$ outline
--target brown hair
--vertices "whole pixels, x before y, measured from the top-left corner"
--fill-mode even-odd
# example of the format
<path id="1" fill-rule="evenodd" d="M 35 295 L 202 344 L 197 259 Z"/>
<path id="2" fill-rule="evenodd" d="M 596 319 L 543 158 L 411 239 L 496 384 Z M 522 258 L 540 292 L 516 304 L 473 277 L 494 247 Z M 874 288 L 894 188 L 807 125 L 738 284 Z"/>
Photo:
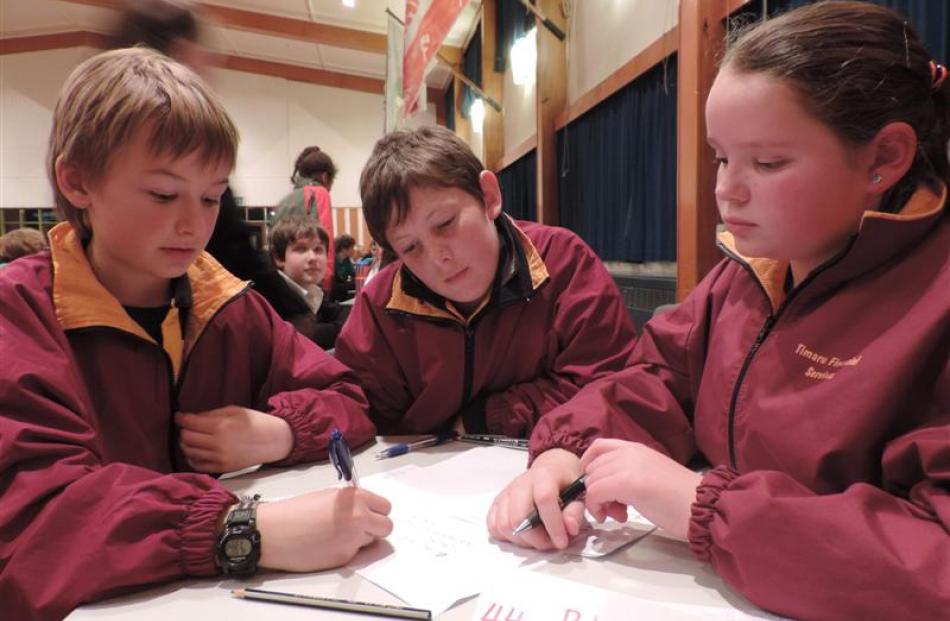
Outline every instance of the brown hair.
<path id="1" fill-rule="evenodd" d="M 43 233 L 38 230 L 30 228 L 19 228 L 9 231 L 0 237 L 0 262 L 9 262 L 20 257 L 35 253 L 48 248 L 47 242 Z"/>
<path id="2" fill-rule="evenodd" d="M 385 235 L 386 226 L 392 221 L 397 224 L 404 220 L 409 210 L 409 191 L 415 187 L 428 187 L 459 188 L 484 203 L 484 197 L 478 179 L 484 167 L 465 142 L 448 129 L 437 126 L 425 126 L 414 130 L 405 129 L 390 133 L 379 140 L 361 174 L 360 187 L 363 213 L 369 230 L 375 240 L 388 252 L 394 252 Z"/>
<path id="3" fill-rule="evenodd" d="M 935 188 L 940 181 L 950 186 L 950 164 L 947 151 L 950 134 L 950 83 L 934 89 L 930 65 L 931 57 L 905 18 L 891 10 L 870 3 L 854 1 L 830 1 L 804 6 L 769 20 L 740 30 L 720 63 L 739 72 L 764 73 L 782 80 L 797 92 L 806 110 L 837 133 L 846 144 L 857 146 L 868 143 L 888 122 L 903 121 L 913 127 L 918 139 L 918 150 L 910 170 L 884 198 L 882 210 L 897 211 L 919 184 L 926 183 Z"/>
<path id="4" fill-rule="evenodd" d="M 223 106 L 204 82 L 190 69 L 148 48 L 136 47 L 105 52 L 84 61 L 69 76 L 61 92 L 54 111 L 47 163 L 57 209 L 62 217 L 70 222 L 83 240 L 92 236 L 83 213 L 69 202 L 59 189 L 55 169 L 57 161 L 62 160 L 79 168 L 86 183 L 97 184 L 106 173 L 115 153 L 130 141 L 135 132 L 147 126 L 151 133 L 148 142 L 151 153 L 180 158 L 199 150 L 203 160 L 209 164 L 226 163 L 232 167 L 236 158 L 238 132 Z"/>
<path id="5" fill-rule="evenodd" d="M 322 173 L 326 173 L 328 177 L 328 189 L 333 183 L 337 174 L 337 169 L 330 156 L 316 146 L 311 146 L 306 148 L 299 154 L 294 167 L 294 172 L 291 177 L 291 182 L 295 184 L 297 175 L 313 178 Z"/>
<path id="6" fill-rule="evenodd" d="M 281 219 L 270 229 L 270 249 L 272 261 L 285 261 L 287 247 L 299 239 L 308 239 L 319 238 L 325 249 L 329 250 L 329 236 L 326 230 L 319 226 L 311 219 L 304 216 L 292 215 Z"/>

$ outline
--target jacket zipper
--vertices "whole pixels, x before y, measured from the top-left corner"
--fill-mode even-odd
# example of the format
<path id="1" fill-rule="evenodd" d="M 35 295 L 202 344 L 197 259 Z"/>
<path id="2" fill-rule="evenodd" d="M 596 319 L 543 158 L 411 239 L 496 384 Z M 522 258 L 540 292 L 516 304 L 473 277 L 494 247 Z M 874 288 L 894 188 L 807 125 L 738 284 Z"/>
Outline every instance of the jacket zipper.
<path id="1" fill-rule="evenodd" d="M 463 328 L 465 348 L 464 374 L 462 398 L 460 407 L 464 408 L 470 399 L 473 380 L 474 364 L 474 328 L 470 325 Z"/>
<path id="2" fill-rule="evenodd" d="M 735 443 L 735 416 L 739 390 L 754 357 L 764 341 L 772 330 L 793 299 L 820 274 L 840 261 L 846 253 L 845 251 L 814 270 L 797 286 L 793 288 L 780 306 L 777 311 L 768 315 L 753 344 L 743 362 L 736 380 L 731 397 L 728 418 L 728 443 L 730 466 L 733 470 L 737 470 Z M 739 263 L 749 273 L 767 299 L 768 295 L 759 279 L 749 265 L 724 247 L 721 248 L 731 258 Z"/>

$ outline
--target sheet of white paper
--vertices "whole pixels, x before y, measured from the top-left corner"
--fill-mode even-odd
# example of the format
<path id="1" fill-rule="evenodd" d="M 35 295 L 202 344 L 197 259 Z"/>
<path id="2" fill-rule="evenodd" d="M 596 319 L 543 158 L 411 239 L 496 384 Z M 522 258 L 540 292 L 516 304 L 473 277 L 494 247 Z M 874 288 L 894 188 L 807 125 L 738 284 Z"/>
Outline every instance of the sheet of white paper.
<path id="1" fill-rule="evenodd" d="M 353 564 L 357 573 L 413 606 L 430 609 L 437 614 L 452 606 L 456 601 L 478 594 L 496 572 L 567 554 L 600 558 L 649 533 L 654 526 L 631 510 L 631 519 L 623 525 L 610 519 L 602 525 L 596 524 L 562 553 L 545 553 L 492 541 L 484 524 L 487 511 L 499 491 L 526 468 L 527 454 L 499 447 L 478 447 L 426 468 L 411 465 L 371 476 L 363 480 L 364 487 L 389 499 L 393 506 L 391 514 L 395 529 L 385 543 L 357 557 Z"/>
<path id="2" fill-rule="evenodd" d="M 367 477 L 363 482 L 364 487 L 389 499 L 393 506 L 391 515 L 395 527 L 383 546 L 374 546 L 356 558 L 352 565 L 359 574 L 413 606 L 428 609 L 437 614 L 447 609 L 457 601 L 477 594 L 496 569 L 514 568 L 524 560 L 521 555 L 508 553 L 508 546 L 499 547 L 490 540 L 484 522 L 484 510 L 478 519 L 472 519 L 472 507 L 467 504 L 470 499 L 458 493 L 459 481 L 465 481 L 464 488 L 470 488 L 469 477 L 457 478 L 451 494 L 443 487 L 444 474 L 437 464 L 426 468 L 404 468 Z M 460 507 L 469 515 L 454 515 L 453 510 Z M 471 473 L 472 485 L 476 485 L 478 477 Z"/>
<path id="3" fill-rule="evenodd" d="M 698 621 L 704 617 L 685 610 L 674 610 L 660 603 L 542 574 L 528 570 L 519 570 L 500 578 L 484 590 L 476 601 L 471 621 L 503 621 L 511 619 L 553 621 L 631 621 L 667 620 Z"/>

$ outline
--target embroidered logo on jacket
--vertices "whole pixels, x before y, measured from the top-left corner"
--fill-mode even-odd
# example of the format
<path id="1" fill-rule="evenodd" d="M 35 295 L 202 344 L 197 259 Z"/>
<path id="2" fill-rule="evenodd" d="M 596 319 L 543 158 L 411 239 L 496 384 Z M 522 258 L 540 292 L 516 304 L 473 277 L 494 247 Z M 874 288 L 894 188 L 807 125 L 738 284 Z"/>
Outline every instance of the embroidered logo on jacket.
<path id="1" fill-rule="evenodd" d="M 817 366 L 809 366 L 804 373 L 805 377 L 816 380 L 831 380 L 836 374 L 838 369 L 845 367 L 857 366 L 860 362 L 863 356 L 859 355 L 845 359 L 835 356 L 830 356 L 818 353 L 799 342 L 795 349 L 794 353 L 812 362 Z"/>

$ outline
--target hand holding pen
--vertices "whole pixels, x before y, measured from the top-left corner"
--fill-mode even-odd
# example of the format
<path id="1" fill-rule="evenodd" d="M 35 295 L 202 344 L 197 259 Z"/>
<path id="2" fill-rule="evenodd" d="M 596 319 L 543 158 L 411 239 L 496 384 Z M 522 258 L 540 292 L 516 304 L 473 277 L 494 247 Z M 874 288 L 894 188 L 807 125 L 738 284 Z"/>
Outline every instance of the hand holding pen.
<path id="1" fill-rule="evenodd" d="M 335 429 L 331 432 L 329 447 L 329 454 L 331 462 L 338 473 L 338 479 L 345 480 L 350 486 L 359 487 L 358 479 L 352 454 L 348 445 L 345 440 L 341 431 Z"/>
<path id="2" fill-rule="evenodd" d="M 389 447 L 376 453 L 376 459 L 383 459 L 390 458 L 405 454 L 423 448 L 435 446 L 457 439 L 458 435 L 455 431 L 447 431 L 410 443 L 400 443 Z"/>
<path id="3" fill-rule="evenodd" d="M 581 497 L 586 492 L 585 480 L 585 476 L 582 475 L 574 481 L 559 494 L 559 507 L 562 508 L 571 502 Z M 513 531 L 512 536 L 517 536 L 542 524 L 542 520 L 539 511 L 535 509 Z"/>

